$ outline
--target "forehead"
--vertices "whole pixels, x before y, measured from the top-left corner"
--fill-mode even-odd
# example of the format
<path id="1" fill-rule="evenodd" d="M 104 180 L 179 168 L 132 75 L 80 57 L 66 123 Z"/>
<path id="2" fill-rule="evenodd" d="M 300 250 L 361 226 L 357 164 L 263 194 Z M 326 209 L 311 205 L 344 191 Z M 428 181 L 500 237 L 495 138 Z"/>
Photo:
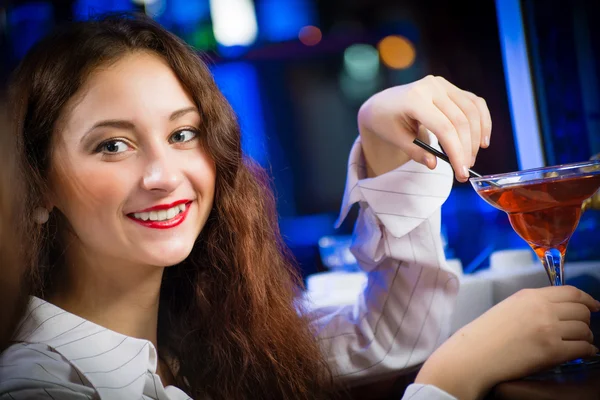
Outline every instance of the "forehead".
<path id="1" fill-rule="evenodd" d="M 164 59 L 157 55 L 147 52 L 136 52 L 125 55 L 115 62 L 108 65 L 101 66 L 92 72 L 78 93 L 67 106 L 65 114 L 62 119 L 65 127 L 73 126 L 80 127 L 102 119 L 132 119 L 151 116 L 158 117 L 168 115 L 177 109 L 194 105 L 194 101 L 182 85 L 177 76 Z"/>

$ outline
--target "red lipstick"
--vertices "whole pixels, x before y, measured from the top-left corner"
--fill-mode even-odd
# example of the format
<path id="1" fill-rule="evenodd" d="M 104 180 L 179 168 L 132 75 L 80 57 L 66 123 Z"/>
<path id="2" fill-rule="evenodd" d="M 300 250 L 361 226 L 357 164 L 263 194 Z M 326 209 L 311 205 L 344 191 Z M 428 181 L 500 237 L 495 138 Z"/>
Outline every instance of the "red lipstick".
<path id="1" fill-rule="evenodd" d="M 185 199 L 183 200 L 179 200 L 174 202 L 170 204 L 163 204 L 151 207 L 143 210 L 137 211 L 133 213 L 138 213 L 156 211 L 164 210 L 175 207 L 176 206 L 182 204 L 189 203 L 192 201 L 190 200 Z"/>
<path id="2" fill-rule="evenodd" d="M 133 221 L 141 225 L 149 228 L 158 229 L 168 229 L 173 228 L 183 223 L 187 216 L 193 202 L 189 200 L 181 200 L 168 205 L 160 205 L 149 208 L 143 211 L 139 211 L 136 213 L 147 212 L 165 210 L 176 206 L 181 204 L 185 204 L 185 210 L 179 213 L 170 219 L 161 221 L 143 220 L 135 218 L 134 213 L 126 215 Z"/>

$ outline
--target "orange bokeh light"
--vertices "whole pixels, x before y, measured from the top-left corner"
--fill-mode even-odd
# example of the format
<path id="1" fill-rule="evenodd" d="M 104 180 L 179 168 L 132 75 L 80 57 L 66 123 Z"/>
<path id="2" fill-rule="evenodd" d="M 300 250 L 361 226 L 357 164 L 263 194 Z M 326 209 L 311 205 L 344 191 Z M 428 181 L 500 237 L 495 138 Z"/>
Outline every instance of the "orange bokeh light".
<path id="1" fill-rule="evenodd" d="M 406 37 L 392 35 L 384 38 L 379 42 L 378 47 L 379 52 L 382 62 L 388 67 L 394 69 L 404 69 L 409 67 L 414 63 L 416 56 L 416 52 L 412 43 Z"/>
<path id="2" fill-rule="evenodd" d="M 312 26 L 306 26 L 301 28 L 299 32 L 299 40 L 305 45 L 309 46 L 313 46 L 317 44 L 321 41 L 322 37 L 321 31 L 318 27 Z"/>

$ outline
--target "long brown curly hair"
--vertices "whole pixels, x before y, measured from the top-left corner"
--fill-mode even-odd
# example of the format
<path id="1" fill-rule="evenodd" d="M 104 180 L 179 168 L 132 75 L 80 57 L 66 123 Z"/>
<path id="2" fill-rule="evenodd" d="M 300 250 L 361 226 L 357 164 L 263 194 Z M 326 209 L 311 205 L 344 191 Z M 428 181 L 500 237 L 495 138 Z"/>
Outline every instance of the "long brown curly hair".
<path id="1" fill-rule="evenodd" d="M 209 217 L 190 254 L 182 263 L 165 269 L 160 296 L 158 334 L 158 351 L 174 359 L 179 367 L 175 372 L 177 385 L 195 398 L 230 399 L 315 399 L 328 397 L 333 387 L 331 375 L 306 318 L 299 313 L 296 301 L 302 282 L 283 243 L 278 227 L 274 200 L 266 173 L 242 154 L 239 125 L 229 105 L 217 88 L 207 67 L 198 55 L 181 41 L 154 22 L 143 16 L 120 15 L 73 23 L 38 43 L 28 54 L 15 72 L 11 90 L 12 114 L 16 120 L 16 134 L 27 177 L 27 209 L 31 210 L 43 203 L 52 148 L 52 136 L 65 105 L 79 90 L 94 69 L 115 62 L 125 55 L 138 51 L 152 52 L 166 60 L 195 102 L 202 116 L 203 144 L 215 162 L 217 173 L 214 205 Z M 59 213 L 52 213 L 50 221 L 41 227 L 25 217 L 23 223 L 31 240 L 32 261 L 27 274 L 31 294 L 46 298 L 52 291 L 52 279 L 60 268 Z"/>

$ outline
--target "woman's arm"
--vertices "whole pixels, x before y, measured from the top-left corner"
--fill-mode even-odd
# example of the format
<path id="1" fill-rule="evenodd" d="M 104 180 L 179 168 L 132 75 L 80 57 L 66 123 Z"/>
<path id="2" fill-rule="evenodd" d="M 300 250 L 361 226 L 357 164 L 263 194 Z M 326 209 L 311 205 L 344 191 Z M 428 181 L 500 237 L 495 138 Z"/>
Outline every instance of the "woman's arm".
<path id="1" fill-rule="evenodd" d="M 419 81 L 386 90 L 373 96 L 362 106 L 358 116 L 360 136 L 350 155 L 347 185 L 341 215 L 342 220 L 352 205 L 359 202 L 361 208 L 355 229 L 352 250 L 362 269 L 368 273 L 368 284 L 353 307 L 345 307 L 315 320 L 321 346 L 338 377 L 344 380 L 358 380 L 409 369 L 422 363 L 447 336 L 450 317 L 458 287 L 458 280 L 446 267 L 440 235 L 440 209 L 452 188 L 452 171 L 449 165 L 439 162 L 412 142 L 418 137 L 434 146 L 441 141 L 455 169 L 457 179 L 466 180 L 465 168 L 472 165 L 479 146 L 489 144 L 490 128 L 489 113 L 482 100 L 453 86 L 442 78 L 427 77 Z"/>
<path id="2" fill-rule="evenodd" d="M 352 204 L 359 203 L 361 207 L 355 230 L 352 251 L 362 268 L 368 274 L 368 283 L 354 306 L 340 308 L 336 312 L 322 315 L 314 321 L 321 346 L 337 377 L 345 381 L 362 381 L 414 367 L 422 363 L 448 335 L 449 321 L 458 287 L 457 278 L 446 269 L 440 234 L 440 208 L 450 192 L 452 184 L 452 173 L 448 165 L 441 163 L 433 170 L 414 162 L 409 162 L 394 170 L 375 178 L 367 178 L 360 138 L 351 151 L 348 180 L 340 219 L 345 217 Z"/>
<path id="3" fill-rule="evenodd" d="M 459 180 L 466 180 L 465 168 L 471 165 L 481 143 L 488 144 L 491 124 L 485 103 L 472 94 L 462 91 L 441 78 L 427 77 L 414 83 L 389 89 L 375 95 L 362 106 L 358 116 L 360 136 L 351 152 L 346 186 L 341 215 L 342 220 L 352 205 L 359 202 L 361 208 L 355 229 L 352 250 L 362 269 L 368 273 L 368 284 L 353 307 L 345 307 L 315 320 L 321 346 L 336 374 L 341 380 L 361 380 L 409 369 L 422 363 L 447 336 L 450 317 L 458 287 L 458 280 L 446 267 L 440 235 L 440 209 L 452 188 L 452 169 L 412 143 L 417 136 L 435 147 L 440 140 L 451 160 Z"/>

